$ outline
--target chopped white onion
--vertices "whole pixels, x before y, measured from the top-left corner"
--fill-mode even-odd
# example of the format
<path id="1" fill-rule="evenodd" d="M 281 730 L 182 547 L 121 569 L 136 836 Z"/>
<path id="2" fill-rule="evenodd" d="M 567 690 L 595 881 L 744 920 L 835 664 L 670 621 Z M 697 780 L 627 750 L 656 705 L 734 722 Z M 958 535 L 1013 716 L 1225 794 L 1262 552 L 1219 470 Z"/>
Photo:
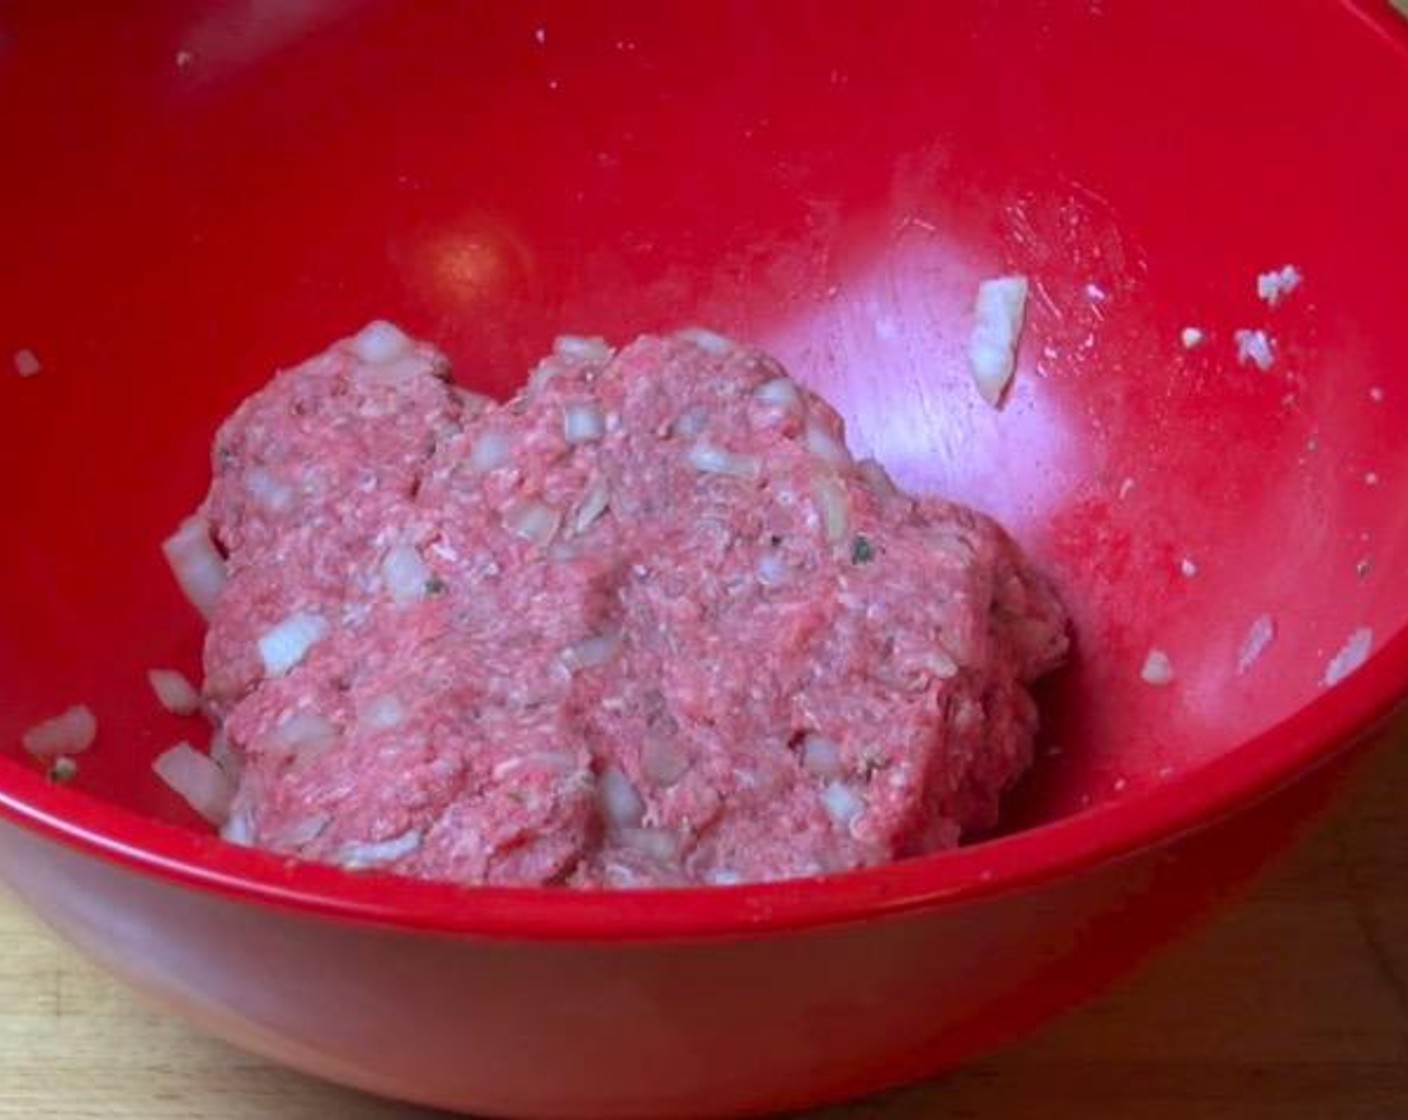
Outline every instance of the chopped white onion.
<path id="1" fill-rule="evenodd" d="M 563 410 L 563 429 L 566 442 L 575 445 L 600 440 L 605 433 L 605 420 L 598 406 L 592 402 L 579 402 L 566 405 Z"/>
<path id="2" fill-rule="evenodd" d="M 226 565 L 211 537 L 209 523 L 202 517 L 197 515 L 186 519 L 174 533 L 163 542 L 162 549 L 179 586 L 190 602 L 207 620 L 211 617 L 227 580 Z"/>
<path id="3" fill-rule="evenodd" d="M 244 756 L 236 751 L 227 732 L 222 728 L 214 731 L 209 745 L 208 756 L 218 766 L 233 780 L 237 783 L 244 769 Z"/>
<path id="4" fill-rule="evenodd" d="M 676 332 L 677 339 L 691 343 L 705 352 L 715 356 L 724 356 L 735 350 L 735 343 L 725 336 L 702 327 L 689 327 Z"/>
<path id="5" fill-rule="evenodd" d="M 598 795 L 602 812 L 614 829 L 639 828 L 647 807 L 628 777 L 616 767 L 607 767 L 598 781 Z"/>
<path id="6" fill-rule="evenodd" d="M 374 698 L 358 713 L 358 721 L 368 729 L 374 731 L 382 731 L 395 729 L 404 721 L 406 713 L 404 706 L 398 697 L 387 692 Z"/>
<path id="7" fill-rule="evenodd" d="M 814 420 L 809 420 L 806 427 L 805 440 L 806 445 L 811 452 L 823 461 L 833 466 L 847 467 L 853 464 L 853 459 L 845 445 L 822 426 Z"/>
<path id="8" fill-rule="evenodd" d="M 959 665 L 945 650 L 937 649 L 927 653 L 920 659 L 919 663 L 922 667 L 936 678 L 943 680 L 952 679 L 959 672 Z"/>
<path id="9" fill-rule="evenodd" d="M 803 741 L 801 749 L 801 764 L 803 769 L 812 775 L 823 778 L 833 778 L 839 776 L 843 769 L 839 748 L 832 742 L 817 734 L 808 734 Z"/>
<path id="10" fill-rule="evenodd" d="M 393 602 L 403 606 L 418 602 L 426 598 L 428 585 L 432 574 L 417 548 L 407 543 L 401 543 L 392 547 L 384 556 L 380 566 L 382 579 Z"/>
<path id="11" fill-rule="evenodd" d="M 327 634 L 328 625 L 320 615 L 310 612 L 297 612 L 265 631 L 257 641 L 258 651 L 266 673 L 270 677 L 282 676 L 299 664 L 313 646 Z"/>
<path id="12" fill-rule="evenodd" d="M 844 782 L 832 781 L 824 789 L 821 796 L 825 809 L 834 822 L 842 826 L 848 826 L 866 807 L 863 799 L 853 788 Z"/>
<path id="13" fill-rule="evenodd" d="M 609 491 L 603 483 L 597 482 L 592 485 L 583 496 L 572 519 L 572 530 L 578 534 L 582 533 L 594 523 L 607 509 L 610 503 Z"/>
<path id="14" fill-rule="evenodd" d="M 194 749 L 189 743 L 181 742 L 158 757 L 152 765 L 156 774 L 206 820 L 218 826 L 225 824 L 228 819 L 235 788 L 228 775 L 208 757 Z"/>
<path id="15" fill-rule="evenodd" d="M 850 515 L 849 500 L 844 488 L 832 477 L 820 477 L 813 483 L 813 495 L 827 540 L 831 543 L 838 543 L 848 535 L 850 530 Z"/>
<path id="16" fill-rule="evenodd" d="M 1243 365 L 1250 363 L 1263 371 L 1269 370 L 1274 363 L 1274 351 L 1272 343 L 1264 331 L 1260 330 L 1239 329 L 1234 332 L 1234 339 L 1237 350 L 1237 361 Z"/>
<path id="17" fill-rule="evenodd" d="M 1283 298 L 1295 290 L 1301 284 L 1303 276 L 1294 265 L 1286 265 L 1279 269 L 1259 274 L 1257 278 L 1257 293 L 1259 297 L 1273 307 Z"/>
<path id="18" fill-rule="evenodd" d="M 661 862 L 672 862 L 678 859 L 680 848 L 680 839 L 676 834 L 662 829 L 640 828 L 628 828 L 621 831 L 618 838 L 622 846 L 639 852 Z"/>
<path id="19" fill-rule="evenodd" d="M 283 512 L 291 506 L 295 495 L 292 487 L 280 481 L 270 472 L 262 468 L 254 468 L 245 475 L 245 486 L 250 495 L 261 505 L 274 512 Z"/>
<path id="20" fill-rule="evenodd" d="M 602 338 L 570 335 L 560 335 L 553 342 L 553 352 L 562 357 L 574 360 L 604 362 L 609 360 L 614 352 L 610 345 Z"/>
<path id="21" fill-rule="evenodd" d="M 1181 574 L 1186 578 L 1192 578 L 1196 576 L 1199 570 L 1196 561 L 1190 557 L 1183 557 L 1179 563 L 1179 569 Z"/>
<path id="22" fill-rule="evenodd" d="M 476 473 L 487 473 L 508 464 L 512 456 L 513 444 L 509 435 L 499 430 L 490 429 L 480 433 L 473 443 L 468 456 L 469 467 Z"/>
<path id="23" fill-rule="evenodd" d="M 517 536 L 541 546 L 547 546 L 556 534 L 561 522 L 561 514 L 551 506 L 536 499 L 523 498 L 512 501 L 505 509 L 502 518 L 503 526 Z"/>
<path id="24" fill-rule="evenodd" d="M 379 364 L 390 362 L 405 355 L 413 349 L 413 342 L 397 326 L 383 320 L 377 320 L 370 323 L 350 339 L 350 346 L 359 358 L 368 363 Z"/>
<path id="25" fill-rule="evenodd" d="M 232 813 L 220 830 L 221 838 L 227 842 L 241 847 L 253 847 L 255 839 L 255 827 L 250 816 L 246 811 Z"/>
<path id="26" fill-rule="evenodd" d="M 604 665 L 613 658 L 620 645 L 619 635 L 611 633 L 592 636 L 575 642 L 562 651 L 561 658 L 564 663 L 571 671 L 575 672 Z"/>
<path id="27" fill-rule="evenodd" d="M 324 753 L 337 743 L 339 736 L 337 728 L 327 717 L 308 709 L 301 709 L 282 721 L 259 745 L 260 749 L 279 754 L 295 755 L 301 758 L 311 758 Z"/>
<path id="28" fill-rule="evenodd" d="M 757 577 L 760 583 L 772 587 L 779 586 L 788 581 L 789 571 L 787 564 L 783 556 L 775 551 L 767 551 L 760 559 L 757 566 Z"/>
<path id="29" fill-rule="evenodd" d="M 17 374 L 22 377 L 31 377 L 37 375 L 42 369 L 42 364 L 33 350 L 25 348 L 16 351 L 13 357 L 13 363 Z"/>
<path id="30" fill-rule="evenodd" d="M 388 865 L 412 855 L 420 848 L 422 841 L 421 833 L 413 829 L 393 838 L 374 842 L 354 842 L 343 845 L 334 860 L 347 870 L 358 870 Z"/>
<path id="31" fill-rule="evenodd" d="M 1237 661 L 1237 674 L 1245 674 L 1261 656 L 1276 636 L 1276 628 L 1274 620 L 1268 615 L 1261 615 L 1252 622 L 1239 650 Z"/>
<path id="32" fill-rule="evenodd" d="M 969 355 L 974 381 L 983 399 L 994 407 L 998 406 L 1015 369 L 1017 350 L 1023 326 L 1029 285 L 1026 276 L 1008 276 L 982 282 L 979 286 L 975 307 L 975 323 L 970 340 Z"/>
<path id="33" fill-rule="evenodd" d="M 1167 653 L 1159 649 L 1151 649 L 1148 653 L 1141 669 L 1141 678 L 1147 683 L 1154 686 L 1163 686 L 1173 682 L 1175 675 L 1173 665 L 1171 660 Z"/>
<path id="34" fill-rule="evenodd" d="M 1183 347 L 1190 350 L 1202 344 L 1205 338 L 1204 332 L 1200 329 L 1196 327 L 1189 326 L 1182 329 L 1180 333 L 1180 340 Z"/>
<path id="35" fill-rule="evenodd" d="M 672 786 L 682 778 L 689 769 L 691 759 L 675 737 L 658 731 L 648 734 L 642 746 L 641 767 L 643 775 L 658 786 L 665 787 Z"/>
<path id="36" fill-rule="evenodd" d="M 709 411 L 702 406 L 696 405 L 688 408 L 674 421 L 670 428 L 671 434 L 687 439 L 692 439 L 700 435 L 707 426 L 709 418 Z"/>
<path id="37" fill-rule="evenodd" d="M 176 715 L 189 716 L 199 712 L 201 705 L 200 693 L 188 678 L 178 670 L 159 668 L 148 670 L 148 681 L 158 701 L 164 709 Z"/>
<path id="38" fill-rule="evenodd" d="M 1327 664 L 1323 679 L 1324 686 L 1334 686 L 1340 683 L 1361 667 L 1368 658 L 1373 642 L 1373 631 L 1367 627 L 1360 627 L 1354 631 L 1344 645 Z"/>
<path id="39" fill-rule="evenodd" d="M 762 403 L 789 411 L 800 411 L 803 403 L 801 394 L 795 382 L 788 376 L 778 376 L 761 383 L 754 391 L 754 397 Z"/>
<path id="40" fill-rule="evenodd" d="M 756 457 L 732 453 L 701 440 L 691 445 L 686 454 L 687 461 L 696 469 L 704 473 L 723 475 L 740 478 L 756 478 L 761 470 L 761 463 Z"/>
<path id="41" fill-rule="evenodd" d="M 60 714 L 36 724 L 22 733 L 21 742 L 26 752 L 38 758 L 49 758 L 80 753 L 89 749 L 97 736 L 97 718 L 89 707 L 81 704 L 70 707 Z"/>

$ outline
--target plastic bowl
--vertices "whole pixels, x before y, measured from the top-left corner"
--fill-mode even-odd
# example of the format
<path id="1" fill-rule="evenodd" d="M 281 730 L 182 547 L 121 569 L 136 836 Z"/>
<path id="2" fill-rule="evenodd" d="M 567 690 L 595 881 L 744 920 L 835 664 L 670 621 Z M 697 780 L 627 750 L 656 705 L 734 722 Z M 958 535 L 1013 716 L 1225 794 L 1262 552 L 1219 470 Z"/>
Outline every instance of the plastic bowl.
<path id="1" fill-rule="evenodd" d="M 1408 40 L 1387 5 L 1185 4 L 363 4 L 71 6 L 8 4 L 1 28 L 0 352 L 34 351 L 38 375 L 0 374 L 0 864 L 5 878 L 56 928 L 119 975 L 223 1037 L 308 1071 L 382 1093 L 487 1114 L 596 1117 L 751 1113 L 832 1100 L 930 1073 L 1018 1034 L 1118 975 L 1258 867 L 1323 799 L 1344 759 L 1389 714 L 1408 682 L 1408 335 L 1401 329 L 1408 230 Z M 1040 766 L 1013 801 L 1010 833 L 955 853 L 861 874 L 763 887 L 621 894 L 459 889 L 286 862 L 215 842 L 149 772 L 150 759 L 191 727 L 158 711 L 143 680 L 150 665 L 198 665 L 199 627 L 167 577 L 156 545 L 203 492 L 214 423 L 267 375 L 381 314 L 444 345 L 471 386 L 506 391 L 560 330 L 614 336 L 698 321 L 766 346 L 841 406 L 858 448 L 879 455 L 904 483 L 966 498 L 1003 518 L 1059 582 L 1080 634 L 1076 662 L 1049 690 Z M 978 279 L 1014 269 L 1031 275 L 1035 290 L 1016 384 L 1000 412 L 977 399 L 963 362 L 972 294 Z M 80 699 L 97 709 L 102 731 L 73 788 L 51 787 L 17 745 L 24 726 Z M 1273 309 L 1257 297 L 1257 274 L 1291 262 L 1305 283 Z M 1276 361 L 1266 372 L 1236 360 L 1235 330 L 1267 330 Z M 1177 677 L 1161 688 L 1140 679 L 1148 650 L 1166 650 Z M 1369 660 L 1336 683 L 1347 645 L 1368 633 Z M 1261 618 L 1275 637 L 1255 658 L 1246 640 Z"/>

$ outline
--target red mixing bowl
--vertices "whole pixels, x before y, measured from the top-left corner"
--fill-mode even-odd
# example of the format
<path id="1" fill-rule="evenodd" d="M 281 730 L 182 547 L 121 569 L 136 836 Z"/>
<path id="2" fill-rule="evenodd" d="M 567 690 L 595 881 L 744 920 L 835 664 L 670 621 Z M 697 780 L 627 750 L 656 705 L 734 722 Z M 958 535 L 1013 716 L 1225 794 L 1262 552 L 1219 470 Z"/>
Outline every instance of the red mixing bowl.
<path id="1" fill-rule="evenodd" d="M 739 1114 L 826 1102 L 934 1072 L 1018 1034 L 1121 974 L 1283 847 L 1404 693 L 1408 680 L 1408 329 L 1408 33 L 1385 2 L 801 2 L 55 4 L 20 0 L 0 8 L 0 356 L 0 870 L 42 917 L 118 975 L 222 1037 L 302 1069 L 384 1094 L 492 1115 L 577 1117 Z M 957 496 L 1001 517 L 1060 585 L 1079 634 L 1075 664 L 1048 688 L 1039 766 L 1014 799 L 1006 834 L 963 850 L 869 872 L 768 886 L 632 893 L 457 888 L 300 864 L 218 843 L 151 773 L 150 760 L 191 728 L 158 710 L 143 679 L 148 666 L 198 667 L 200 626 L 168 578 L 157 545 L 203 494 L 216 421 L 267 376 L 378 315 L 442 344 L 469 386 L 507 392 L 558 331 L 611 337 L 699 322 L 767 347 L 844 412 L 857 450 L 880 457 L 904 484 Z M 963 357 L 976 281 L 1009 270 L 1031 275 L 1034 293 L 1014 389 L 1000 412 L 977 399 Z M 52 787 L 18 745 L 24 727 L 80 700 L 97 710 L 101 734 L 72 788 Z M 1256 275 L 1291 263 L 1305 282 L 1273 308 L 1257 297 Z M 1268 371 L 1237 361 L 1235 331 L 1265 330 L 1276 360 Z M 1160 688 L 1140 678 L 1150 648 L 1167 651 L 1177 677 Z M 24 378 L 7 367 L 26 348 L 43 368 Z M 1254 659 L 1253 627 L 1275 635 Z"/>

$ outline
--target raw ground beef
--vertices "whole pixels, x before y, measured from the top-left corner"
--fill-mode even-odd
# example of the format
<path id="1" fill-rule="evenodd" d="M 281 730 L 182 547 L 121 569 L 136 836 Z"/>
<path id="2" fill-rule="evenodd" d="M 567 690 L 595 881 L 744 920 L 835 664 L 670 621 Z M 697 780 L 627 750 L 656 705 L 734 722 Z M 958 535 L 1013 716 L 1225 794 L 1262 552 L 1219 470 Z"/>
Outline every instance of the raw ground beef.
<path id="1" fill-rule="evenodd" d="M 594 340 L 562 339 L 517 397 L 500 406 L 452 386 L 443 357 L 381 323 L 276 378 L 243 404 L 219 431 L 205 516 L 228 563 L 228 581 L 212 616 L 205 652 L 205 693 L 227 736 L 223 750 L 240 774 L 226 838 L 305 858 L 463 883 L 641 886 L 774 880 L 865 867 L 947 847 L 995 823 L 1000 796 L 1029 764 L 1038 714 L 1025 686 L 1060 662 L 1066 648 L 1064 613 L 1006 535 L 985 516 L 941 500 L 900 494 L 876 464 L 851 462 L 839 416 L 763 354 L 701 332 L 642 338 L 616 353 Z"/>

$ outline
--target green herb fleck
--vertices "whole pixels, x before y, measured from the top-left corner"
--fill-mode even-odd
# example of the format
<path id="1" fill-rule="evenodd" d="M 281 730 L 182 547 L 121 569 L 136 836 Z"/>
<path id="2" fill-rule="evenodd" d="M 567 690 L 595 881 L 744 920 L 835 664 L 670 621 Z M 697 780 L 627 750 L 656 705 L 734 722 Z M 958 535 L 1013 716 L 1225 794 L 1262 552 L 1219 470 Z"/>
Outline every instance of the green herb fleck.
<path id="1" fill-rule="evenodd" d="M 78 764 L 72 757 L 62 756 L 53 760 L 48 768 L 46 776 L 50 782 L 61 785 L 70 783 L 78 774 Z"/>
<path id="2" fill-rule="evenodd" d="M 425 581 L 425 592 L 427 596 L 434 596 L 442 594 L 448 589 L 448 585 L 443 579 L 438 576 L 432 576 Z"/>
<path id="3" fill-rule="evenodd" d="M 853 542 L 851 556 L 852 563 L 858 565 L 869 563 L 875 558 L 875 549 L 869 539 L 863 535 L 855 535 Z"/>

